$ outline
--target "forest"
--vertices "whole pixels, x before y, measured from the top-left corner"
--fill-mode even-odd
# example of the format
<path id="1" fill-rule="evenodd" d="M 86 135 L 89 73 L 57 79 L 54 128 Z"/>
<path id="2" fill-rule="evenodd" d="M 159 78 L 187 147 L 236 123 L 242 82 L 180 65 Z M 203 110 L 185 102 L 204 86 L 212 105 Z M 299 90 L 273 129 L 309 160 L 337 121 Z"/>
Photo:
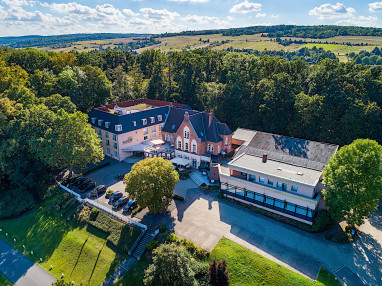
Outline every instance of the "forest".
<path id="1" fill-rule="evenodd" d="M 35 201 L 42 199 L 46 191 L 43 187 L 56 173 L 65 168 L 83 167 L 88 162 L 97 162 L 103 158 L 96 134 L 87 123 L 86 113 L 95 107 L 108 103 L 146 97 L 168 101 L 185 103 L 198 110 L 214 110 L 218 119 L 228 124 L 233 131 L 238 127 L 253 129 L 301 138 L 344 145 L 358 138 L 370 138 L 382 143 L 381 120 L 382 92 L 382 66 L 372 66 L 354 63 L 342 63 L 335 59 L 326 58 L 310 66 L 300 59 L 289 61 L 277 56 L 205 50 L 200 49 L 188 52 L 175 52 L 165 55 L 156 50 L 148 50 L 137 56 L 128 51 L 109 50 L 99 53 L 65 53 L 45 52 L 33 49 L 22 49 L 0 48 L 0 174 L 2 202 L 0 208 L 14 214 L 28 208 Z M 21 198 L 30 198 L 21 202 Z"/>

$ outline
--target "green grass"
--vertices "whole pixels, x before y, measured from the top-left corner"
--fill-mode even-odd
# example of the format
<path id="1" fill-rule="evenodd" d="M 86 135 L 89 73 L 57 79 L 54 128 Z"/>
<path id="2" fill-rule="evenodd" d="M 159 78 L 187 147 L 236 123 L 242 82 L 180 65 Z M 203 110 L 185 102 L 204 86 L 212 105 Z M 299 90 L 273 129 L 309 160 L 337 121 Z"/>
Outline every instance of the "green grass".
<path id="1" fill-rule="evenodd" d="M 341 285 L 340 282 L 335 279 L 334 274 L 333 276 L 330 272 L 323 268 L 321 268 L 319 274 L 317 278 L 318 285 L 320 285 L 319 283 L 326 286 L 339 286 Z"/>
<path id="2" fill-rule="evenodd" d="M 144 271 L 146 270 L 148 266 L 152 263 L 152 258 L 142 257 L 141 260 L 137 260 L 132 266 L 129 270 L 115 285 L 120 286 L 143 286 Z"/>
<path id="3" fill-rule="evenodd" d="M 6 240 L 13 246 L 29 258 L 47 270 L 55 277 L 60 278 L 63 272 L 65 281 L 73 281 L 77 284 L 81 283 L 85 284 L 98 285 L 112 272 L 117 264 L 126 257 L 124 254 L 118 254 L 106 245 L 106 233 L 92 227 L 84 228 L 79 227 L 75 222 L 71 222 L 66 220 L 56 213 L 46 208 L 40 208 L 32 214 L 15 219 L 0 221 L 0 225 L 4 230 L 0 233 L 0 237 Z M 43 258 L 43 263 L 39 262 L 40 257 Z M 49 271 L 51 264 L 54 268 Z M 16 237 L 16 242 L 12 241 Z M 22 248 L 25 244 L 26 249 Z M 7 237 L 5 231 L 9 234 Z M 33 255 L 30 253 L 33 249 Z"/>
<path id="4" fill-rule="evenodd" d="M 12 284 L 5 278 L 0 274 L 0 285 L 3 286 L 11 286 L 14 284 Z"/>
<path id="5" fill-rule="evenodd" d="M 324 278 L 319 282 L 315 282 L 285 267 L 280 265 L 273 261 L 247 249 L 223 237 L 211 252 L 211 259 L 215 258 L 219 260 L 225 259 L 227 262 L 227 266 L 230 276 L 230 284 L 235 285 L 265 285 L 269 286 L 288 285 L 288 286 L 313 285 L 319 286 L 326 285 L 337 285 L 335 284 L 325 284 L 326 282 L 331 280 Z M 323 277 L 328 277 L 323 274 Z"/>

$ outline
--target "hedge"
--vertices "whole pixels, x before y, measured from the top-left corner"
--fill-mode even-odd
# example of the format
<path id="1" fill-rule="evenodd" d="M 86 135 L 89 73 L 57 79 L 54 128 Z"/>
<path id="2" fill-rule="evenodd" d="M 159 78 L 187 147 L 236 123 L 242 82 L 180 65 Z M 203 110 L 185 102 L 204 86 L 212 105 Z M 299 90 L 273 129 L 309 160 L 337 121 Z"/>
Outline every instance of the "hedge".
<path id="1" fill-rule="evenodd" d="M 87 170 L 83 172 L 82 173 L 83 176 L 89 175 L 88 174 L 100 169 L 105 167 L 111 164 L 109 163 L 111 162 L 107 162 L 102 164 L 101 164 L 93 168 Z"/>

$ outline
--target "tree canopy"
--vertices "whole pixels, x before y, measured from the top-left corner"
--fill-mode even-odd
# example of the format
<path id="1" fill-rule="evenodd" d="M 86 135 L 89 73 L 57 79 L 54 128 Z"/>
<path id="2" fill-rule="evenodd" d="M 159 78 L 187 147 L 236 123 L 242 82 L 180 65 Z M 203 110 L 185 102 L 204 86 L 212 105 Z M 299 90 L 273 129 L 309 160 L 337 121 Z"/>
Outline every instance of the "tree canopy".
<path id="1" fill-rule="evenodd" d="M 334 219 L 338 220 L 345 219 L 349 225 L 361 225 L 364 219 L 369 218 L 378 207 L 379 200 L 382 199 L 382 147 L 375 141 L 367 139 L 358 139 L 349 145 L 342 147 L 330 160 L 323 173 L 325 189 L 322 193 L 329 209 L 329 213 Z"/>
<path id="2" fill-rule="evenodd" d="M 162 158 L 147 158 L 135 164 L 134 164 L 130 172 L 125 175 L 124 182 L 126 186 L 126 192 L 133 198 L 137 200 L 138 205 L 144 208 L 148 207 L 150 211 L 156 213 L 165 211 L 173 197 L 173 192 L 175 185 L 179 180 L 179 174 L 175 171 L 171 162 Z"/>

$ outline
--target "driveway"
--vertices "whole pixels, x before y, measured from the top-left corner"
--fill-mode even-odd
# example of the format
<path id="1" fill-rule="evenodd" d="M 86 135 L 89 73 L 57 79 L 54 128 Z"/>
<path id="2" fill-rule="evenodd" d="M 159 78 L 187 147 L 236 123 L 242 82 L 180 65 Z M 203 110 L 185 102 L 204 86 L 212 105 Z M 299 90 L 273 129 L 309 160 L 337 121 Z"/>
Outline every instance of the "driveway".
<path id="1" fill-rule="evenodd" d="M 49 286 L 56 281 L 56 279 L 40 267 L 36 265 L 22 254 L 16 250 L 4 241 L 0 239 L 0 272 L 6 277 L 13 283 L 18 286 Z"/>
<path id="2" fill-rule="evenodd" d="M 321 265 L 342 277 L 350 285 L 362 285 L 361 281 L 355 274 L 356 272 L 367 285 L 382 285 L 382 234 L 380 221 L 374 218 L 367 222 L 361 229 L 360 237 L 352 244 L 339 244 L 328 241 L 320 234 L 311 234 L 241 207 L 235 204 L 217 198 L 217 192 L 203 192 L 190 180 L 178 182 L 174 192 L 186 197 L 186 200 L 171 211 L 171 217 L 161 218 L 163 222 L 178 235 L 187 239 L 206 249 L 211 250 L 223 236 L 258 253 L 315 280 Z"/>

